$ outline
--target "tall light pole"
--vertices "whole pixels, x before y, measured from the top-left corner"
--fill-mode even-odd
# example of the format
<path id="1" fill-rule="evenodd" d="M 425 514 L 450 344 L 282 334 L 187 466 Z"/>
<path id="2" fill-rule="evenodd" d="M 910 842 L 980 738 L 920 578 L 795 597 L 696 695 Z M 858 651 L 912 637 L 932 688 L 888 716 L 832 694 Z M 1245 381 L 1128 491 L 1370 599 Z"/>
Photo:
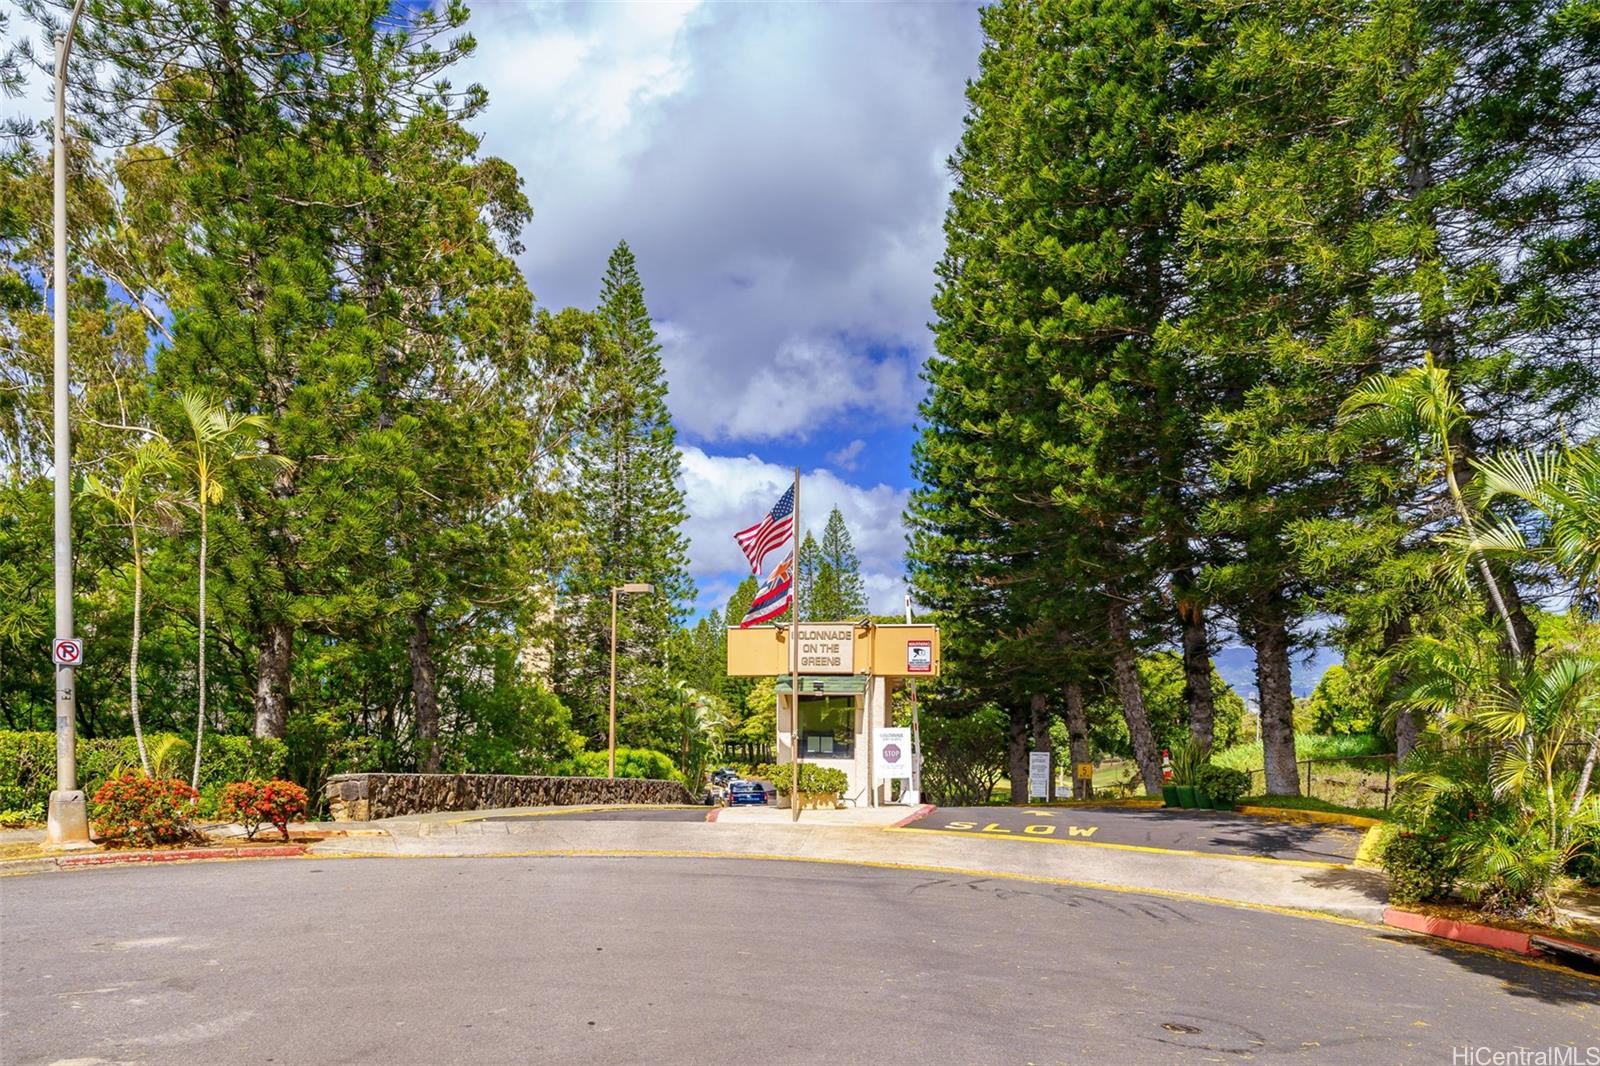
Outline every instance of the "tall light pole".
<path id="1" fill-rule="evenodd" d="M 54 585 L 56 642 L 74 638 L 73 579 L 71 529 L 69 382 L 67 297 L 68 287 L 66 216 L 66 80 L 68 56 L 85 0 L 77 0 L 64 32 L 56 37 L 54 141 L 54 220 L 53 312 L 54 334 L 53 401 L 54 429 Z M 75 751 L 75 664 L 52 651 L 56 674 L 57 787 L 49 797 L 47 840 L 53 844 L 79 844 L 89 842 L 85 798 L 77 783 Z"/>
<path id="2" fill-rule="evenodd" d="M 614 779 L 616 775 L 616 688 L 617 666 L 617 618 L 619 594 L 650 593 L 654 591 L 653 585 L 645 583 L 628 583 L 611 589 L 610 662 L 608 753 L 608 778 Z"/>

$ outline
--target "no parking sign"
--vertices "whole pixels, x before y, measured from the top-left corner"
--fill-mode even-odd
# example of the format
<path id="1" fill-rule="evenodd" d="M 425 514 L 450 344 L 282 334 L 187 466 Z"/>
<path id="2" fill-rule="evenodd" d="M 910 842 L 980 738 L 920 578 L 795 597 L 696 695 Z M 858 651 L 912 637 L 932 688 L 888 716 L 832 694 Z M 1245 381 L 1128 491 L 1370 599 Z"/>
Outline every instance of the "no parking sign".
<path id="1" fill-rule="evenodd" d="M 76 666 L 81 664 L 83 653 L 83 644 L 80 638 L 58 638 L 53 642 L 52 649 L 53 662 L 57 665 L 66 666 Z"/>

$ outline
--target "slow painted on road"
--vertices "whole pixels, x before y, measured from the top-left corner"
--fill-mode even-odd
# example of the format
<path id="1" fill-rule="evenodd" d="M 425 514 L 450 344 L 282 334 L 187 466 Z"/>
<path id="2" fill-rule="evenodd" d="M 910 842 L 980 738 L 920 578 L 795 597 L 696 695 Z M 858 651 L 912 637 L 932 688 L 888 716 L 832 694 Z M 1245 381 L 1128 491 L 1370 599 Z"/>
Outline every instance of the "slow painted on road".
<path id="1" fill-rule="evenodd" d="M 985 839 L 1036 842 L 1085 843 L 1334 864 L 1351 862 L 1366 831 L 1344 826 L 1285 822 L 1229 813 L 1140 808 L 1042 807 L 942 807 L 902 828 L 909 831 L 958 833 Z"/>
<path id="2" fill-rule="evenodd" d="M 1450 1063 L 1453 1049 L 1572 1046 L 1580 1057 L 1600 1042 L 1600 987 L 1586 979 L 1371 927 L 1147 896 L 1007 879 L 761 860 L 489 858 L 473 859 L 270 860 L 160 868 L 119 868 L 11 879 L 0 894 L 0 1059 L 20 1064 L 76 1060 L 198 1063 L 486 1062 L 1041 1063 L 1217 1062 L 1249 1057 L 1311 1063 Z"/>

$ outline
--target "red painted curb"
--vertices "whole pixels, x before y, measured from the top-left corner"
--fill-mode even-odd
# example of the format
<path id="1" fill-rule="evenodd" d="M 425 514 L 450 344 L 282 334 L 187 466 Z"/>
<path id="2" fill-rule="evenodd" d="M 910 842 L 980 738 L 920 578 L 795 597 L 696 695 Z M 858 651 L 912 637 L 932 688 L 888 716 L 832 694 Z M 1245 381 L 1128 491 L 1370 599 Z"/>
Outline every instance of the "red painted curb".
<path id="1" fill-rule="evenodd" d="M 1386 907 L 1383 917 L 1384 924 L 1399 928 L 1470 944 L 1530 956 L 1540 954 L 1532 947 L 1530 934 L 1473 923 L 1428 916 Z"/>
<path id="2" fill-rule="evenodd" d="M 56 860 L 59 866 L 97 866 L 121 864 L 245 858 L 293 857 L 305 854 L 305 845 L 281 845 L 283 846 L 212 849 L 187 849 L 174 851 L 113 853 L 62 857 Z"/>
<path id="3" fill-rule="evenodd" d="M 716 823 L 721 807 L 712 807 L 709 811 L 706 817 L 706 822 L 711 823 Z"/>
<path id="4" fill-rule="evenodd" d="M 936 805 L 930 804 L 923 804 L 915 811 L 893 824 L 890 828 L 899 828 L 908 825 L 929 815 L 937 809 Z"/>

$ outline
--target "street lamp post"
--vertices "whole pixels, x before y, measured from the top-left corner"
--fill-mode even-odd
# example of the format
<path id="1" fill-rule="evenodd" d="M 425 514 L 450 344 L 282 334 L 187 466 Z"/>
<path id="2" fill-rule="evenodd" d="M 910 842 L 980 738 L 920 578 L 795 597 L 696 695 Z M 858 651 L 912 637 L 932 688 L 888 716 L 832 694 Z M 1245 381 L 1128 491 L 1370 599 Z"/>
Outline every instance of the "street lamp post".
<path id="1" fill-rule="evenodd" d="M 67 63 L 75 31 L 85 0 L 77 0 L 64 32 L 56 37 L 53 214 L 54 240 L 53 291 L 54 356 L 53 377 L 54 455 L 54 588 L 56 641 L 74 637 L 73 578 L 71 527 L 71 445 L 69 415 L 68 286 L 66 223 L 66 83 Z M 75 749 L 75 663 L 63 662 L 56 664 L 57 788 L 49 795 L 47 842 L 64 845 L 86 844 L 89 840 L 85 798 L 77 783 Z"/>
<path id="2" fill-rule="evenodd" d="M 628 583 L 611 589 L 610 661 L 609 716 L 608 743 L 608 778 L 614 779 L 616 775 L 616 688 L 617 666 L 617 619 L 619 594 L 643 593 L 648 594 L 654 591 L 653 585 L 646 583 Z"/>

